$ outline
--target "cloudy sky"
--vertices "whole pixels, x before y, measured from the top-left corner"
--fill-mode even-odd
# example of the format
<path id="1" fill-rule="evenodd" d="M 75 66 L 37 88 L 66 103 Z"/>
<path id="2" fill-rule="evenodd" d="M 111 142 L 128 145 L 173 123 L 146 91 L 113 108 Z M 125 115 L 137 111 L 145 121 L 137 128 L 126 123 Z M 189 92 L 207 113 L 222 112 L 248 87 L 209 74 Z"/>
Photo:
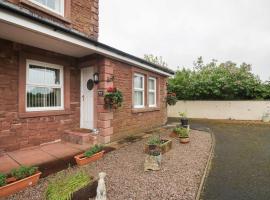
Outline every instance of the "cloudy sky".
<path id="1" fill-rule="evenodd" d="M 178 66 L 193 67 L 193 62 L 197 57 L 202 56 L 206 62 L 214 58 L 220 61 L 225 61 L 230 60 L 239 63 L 244 62 L 252 64 L 254 72 L 266 81 L 270 76 L 270 0 L 100 0 L 100 41 L 119 49 L 142 58 L 144 54 L 151 54 L 162 56 L 173 70 Z"/>

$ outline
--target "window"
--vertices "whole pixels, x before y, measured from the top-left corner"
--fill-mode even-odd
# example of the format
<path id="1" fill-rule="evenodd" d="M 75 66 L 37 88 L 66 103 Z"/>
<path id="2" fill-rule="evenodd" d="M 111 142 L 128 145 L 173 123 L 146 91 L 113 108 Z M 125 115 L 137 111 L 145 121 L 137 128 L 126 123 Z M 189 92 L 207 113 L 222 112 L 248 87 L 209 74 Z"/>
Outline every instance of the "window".
<path id="1" fill-rule="evenodd" d="M 156 78 L 150 77 L 149 76 L 148 83 L 148 103 L 149 107 L 156 107 Z"/>
<path id="2" fill-rule="evenodd" d="M 134 74 L 134 85 L 133 83 L 134 87 L 134 108 L 143 108 L 144 106 L 144 76 L 140 74 Z"/>
<path id="3" fill-rule="evenodd" d="M 58 110 L 63 109 L 63 68 L 62 66 L 46 63 L 31 60 L 27 60 L 27 67 L 26 90 L 26 111 L 33 111 L 54 110 Z"/>
<path id="4" fill-rule="evenodd" d="M 30 0 L 31 2 L 36 4 L 47 9 L 60 15 L 64 16 L 64 0 Z"/>

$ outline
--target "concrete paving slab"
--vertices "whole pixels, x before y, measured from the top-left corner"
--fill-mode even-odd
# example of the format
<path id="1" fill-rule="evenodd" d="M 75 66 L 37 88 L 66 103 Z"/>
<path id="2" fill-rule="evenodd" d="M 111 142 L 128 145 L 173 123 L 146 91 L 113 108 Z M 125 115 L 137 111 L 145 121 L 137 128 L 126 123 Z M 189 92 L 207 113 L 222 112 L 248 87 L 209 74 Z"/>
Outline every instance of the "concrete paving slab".
<path id="1" fill-rule="evenodd" d="M 53 144 L 41 146 L 41 150 L 42 150 L 47 153 L 56 157 L 59 159 L 64 158 L 70 156 L 72 156 L 82 151 L 80 150 L 75 148 L 65 144 L 66 143 L 55 143 Z"/>
<path id="2" fill-rule="evenodd" d="M 35 166 L 43 163 L 50 162 L 57 159 L 57 158 L 54 157 L 41 150 L 38 148 L 34 149 L 24 150 L 20 150 L 6 153 L 15 160 L 22 165 L 30 166 L 35 165 Z"/>
<path id="3" fill-rule="evenodd" d="M 1 156 L 0 157 L 0 172 L 3 173 L 8 173 L 11 169 L 18 168 L 20 165 L 7 155 L 6 154 Z"/>

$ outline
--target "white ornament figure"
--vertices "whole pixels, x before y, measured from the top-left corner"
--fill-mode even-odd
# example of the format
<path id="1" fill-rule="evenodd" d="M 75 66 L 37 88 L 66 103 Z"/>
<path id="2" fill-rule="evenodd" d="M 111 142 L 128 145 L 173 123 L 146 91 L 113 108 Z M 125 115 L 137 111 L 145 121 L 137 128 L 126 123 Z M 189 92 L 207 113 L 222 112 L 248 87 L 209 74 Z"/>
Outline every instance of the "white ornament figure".
<path id="1" fill-rule="evenodd" d="M 108 199 L 106 197 L 106 189 L 105 182 L 104 177 L 105 179 L 106 173 L 104 172 L 100 172 L 99 174 L 99 178 L 97 190 L 97 195 L 95 200 L 104 200 Z"/>

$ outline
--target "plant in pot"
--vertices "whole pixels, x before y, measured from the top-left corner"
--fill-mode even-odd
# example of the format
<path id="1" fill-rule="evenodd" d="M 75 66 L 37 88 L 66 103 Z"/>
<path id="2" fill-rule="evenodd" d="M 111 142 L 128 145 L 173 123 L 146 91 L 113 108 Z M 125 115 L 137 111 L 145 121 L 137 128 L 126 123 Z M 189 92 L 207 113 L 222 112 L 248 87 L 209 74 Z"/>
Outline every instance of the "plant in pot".
<path id="1" fill-rule="evenodd" d="M 169 92 L 168 94 L 167 92 L 166 101 L 169 106 L 175 105 L 177 101 L 177 98 L 175 93 L 173 93 Z"/>
<path id="2" fill-rule="evenodd" d="M 122 92 L 115 87 L 109 87 L 108 89 L 107 87 L 107 92 L 105 93 L 104 98 L 105 107 L 108 109 L 116 109 L 120 107 L 121 107 L 123 101 L 123 97 Z"/>
<path id="3" fill-rule="evenodd" d="M 188 115 L 184 112 L 179 112 L 180 120 L 182 128 L 183 127 L 188 128 L 189 122 L 187 116 Z"/>
<path id="4" fill-rule="evenodd" d="M 188 143 L 190 142 L 189 135 L 189 131 L 188 129 L 183 127 L 180 127 L 176 130 L 178 134 L 180 139 L 180 143 L 184 143 L 182 144 Z"/>
<path id="5" fill-rule="evenodd" d="M 22 166 L 17 169 L 13 169 L 9 174 L 0 174 L 0 197 L 4 197 L 24 189 L 29 186 L 34 185 L 38 182 L 41 172 L 39 172 L 37 167 L 30 167 Z"/>
<path id="6" fill-rule="evenodd" d="M 105 151 L 103 149 L 105 148 L 101 145 L 96 145 L 94 146 L 88 150 L 81 154 L 77 155 L 74 157 L 76 161 L 77 164 L 79 165 L 83 165 L 87 164 L 91 162 L 93 162 L 103 157 Z"/>

